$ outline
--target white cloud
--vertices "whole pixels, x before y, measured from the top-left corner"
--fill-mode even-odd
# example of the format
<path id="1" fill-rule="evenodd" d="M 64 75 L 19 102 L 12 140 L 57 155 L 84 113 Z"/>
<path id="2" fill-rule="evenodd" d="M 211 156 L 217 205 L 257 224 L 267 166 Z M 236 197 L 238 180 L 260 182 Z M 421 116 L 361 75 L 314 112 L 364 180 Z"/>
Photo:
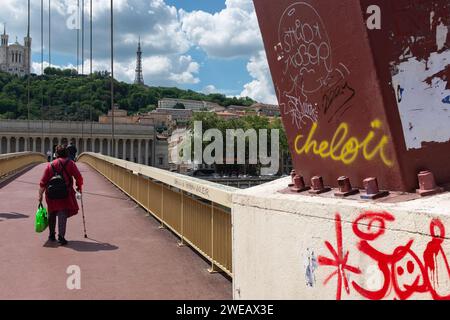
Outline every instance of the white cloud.
<path id="1" fill-rule="evenodd" d="M 204 87 L 202 91 L 203 93 L 208 95 L 213 93 L 217 93 L 218 92 L 217 88 L 213 85 L 208 85 Z"/>
<path id="2" fill-rule="evenodd" d="M 255 56 L 253 56 L 247 66 L 247 70 L 254 79 L 253 81 L 249 83 L 244 85 L 244 89 L 241 94 L 242 98 L 247 96 L 257 101 L 270 104 L 277 104 L 277 101 L 273 85 L 265 52 L 261 51 Z"/>
<path id="3" fill-rule="evenodd" d="M 262 40 L 258 25 L 256 14 L 251 0 L 227 0 L 225 9 L 218 13 L 212 14 L 202 11 L 186 12 L 180 9 L 180 16 L 183 30 L 194 44 L 202 48 L 210 57 L 221 58 L 233 58 L 237 57 L 248 56 L 255 53 L 262 48 Z"/>
<path id="4" fill-rule="evenodd" d="M 187 12 L 167 4 L 162 0 L 115 0 L 115 76 L 122 81 L 133 82 L 135 74 L 135 54 L 139 34 L 142 42 L 144 79 L 147 84 L 162 86 L 167 85 L 174 86 L 200 83 L 201 73 L 199 62 L 195 61 L 189 54 L 189 50 L 199 48 L 205 51 L 209 57 L 220 59 L 230 59 L 241 57 L 249 59 L 247 67 L 249 73 L 254 80 L 244 86 L 241 94 L 263 102 L 276 102 L 265 56 L 259 52 L 264 49 L 252 0 L 225 0 L 226 7 L 222 11 L 212 14 L 202 11 Z M 70 17 L 70 6 L 76 4 L 76 0 L 52 1 L 52 57 L 71 57 L 70 62 L 75 64 L 77 32 L 67 28 L 67 21 Z M 93 70 L 110 70 L 109 53 L 110 40 L 109 19 L 109 0 L 93 0 L 94 10 L 94 40 L 93 53 L 94 57 Z M 21 43 L 26 33 L 26 0 L 1 0 L 0 21 L 7 22 L 7 31 L 10 35 L 10 42 L 14 41 L 17 34 Z M 32 10 L 31 33 L 35 58 L 40 61 L 40 1 L 31 1 Z M 242 91 L 238 88 L 218 89 L 212 85 L 205 87 L 205 92 L 213 91 L 232 95 Z M 89 1 L 85 0 L 86 12 L 85 59 L 89 54 L 89 40 L 88 25 Z M 44 27 L 44 59 L 48 61 L 47 34 L 47 26 L 48 9 L 45 4 L 44 11 L 45 16 Z M 33 62 L 33 72 L 40 74 L 40 63 Z M 89 61 L 85 62 L 85 70 L 89 70 Z M 64 67 L 77 68 L 68 63 Z M 209 84 L 214 80 L 208 79 Z"/>

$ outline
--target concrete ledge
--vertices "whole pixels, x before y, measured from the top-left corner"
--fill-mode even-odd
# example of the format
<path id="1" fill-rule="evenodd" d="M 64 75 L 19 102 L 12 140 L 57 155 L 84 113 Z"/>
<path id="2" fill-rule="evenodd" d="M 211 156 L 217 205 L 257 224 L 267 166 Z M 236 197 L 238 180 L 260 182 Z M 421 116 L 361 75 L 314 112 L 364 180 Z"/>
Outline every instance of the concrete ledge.
<path id="1" fill-rule="evenodd" d="M 278 193 L 290 183 L 290 177 L 245 190 L 240 190 L 233 194 L 233 242 L 234 298 L 239 299 L 391 299 L 427 299 L 445 297 L 450 298 L 450 244 L 448 232 L 450 228 L 450 192 L 430 197 L 394 203 L 354 200 L 316 196 L 283 194 Z M 327 259 L 337 260 L 344 272 L 338 271 L 332 276 L 337 267 L 326 265 Z M 358 274 L 345 269 L 347 265 L 358 268 Z M 365 288 L 372 293 L 363 295 L 356 289 Z M 372 292 L 382 290 L 385 285 L 389 290 L 377 295 Z M 349 294 L 344 287 L 345 277 L 349 283 Z M 337 280 L 339 275 L 341 281 L 340 288 Z M 370 248 L 368 253 L 364 248 Z"/>

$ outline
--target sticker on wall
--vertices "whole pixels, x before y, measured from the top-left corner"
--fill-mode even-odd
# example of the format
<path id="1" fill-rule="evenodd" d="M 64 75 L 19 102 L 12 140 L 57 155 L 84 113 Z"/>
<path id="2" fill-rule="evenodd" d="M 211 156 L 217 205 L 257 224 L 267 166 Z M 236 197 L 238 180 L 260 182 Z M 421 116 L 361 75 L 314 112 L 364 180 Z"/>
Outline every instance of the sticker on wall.
<path id="1" fill-rule="evenodd" d="M 304 259 L 305 275 L 305 279 L 307 287 L 314 287 L 316 282 L 315 273 L 315 272 L 318 267 L 317 260 L 315 254 L 313 250 L 308 248 Z"/>

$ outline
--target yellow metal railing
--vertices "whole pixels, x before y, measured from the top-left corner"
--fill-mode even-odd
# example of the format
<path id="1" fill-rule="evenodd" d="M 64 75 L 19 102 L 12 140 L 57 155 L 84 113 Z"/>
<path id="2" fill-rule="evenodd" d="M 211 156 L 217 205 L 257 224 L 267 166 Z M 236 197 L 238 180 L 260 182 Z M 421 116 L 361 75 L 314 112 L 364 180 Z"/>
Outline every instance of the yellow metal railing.
<path id="1" fill-rule="evenodd" d="M 7 154 L 0 155 L 0 177 L 6 176 L 19 170 L 29 165 L 36 163 L 41 163 L 46 162 L 46 158 L 43 154 L 30 152 L 23 152 L 19 153 L 15 153 Z"/>
<path id="2" fill-rule="evenodd" d="M 91 153 L 84 153 L 79 156 L 79 161 L 88 164 L 108 179 L 143 207 L 161 223 L 161 228 L 168 228 L 180 238 L 180 245 L 187 244 L 193 248 L 211 262 L 210 272 L 223 271 L 232 277 L 232 237 L 231 206 L 231 195 L 238 189 L 220 185 L 155 168 L 137 164 L 103 155 Z"/>

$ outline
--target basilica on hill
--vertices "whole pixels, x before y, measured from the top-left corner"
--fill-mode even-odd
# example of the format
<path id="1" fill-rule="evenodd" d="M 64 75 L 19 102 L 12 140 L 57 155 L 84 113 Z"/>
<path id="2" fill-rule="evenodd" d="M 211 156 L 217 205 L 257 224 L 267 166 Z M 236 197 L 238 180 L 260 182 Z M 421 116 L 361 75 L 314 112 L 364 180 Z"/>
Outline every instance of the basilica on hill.
<path id="1" fill-rule="evenodd" d="M 19 44 L 17 40 L 14 44 L 9 44 L 9 37 L 6 32 L 6 28 L 4 28 L 4 32 L 1 36 L 0 57 L 0 71 L 6 72 L 12 74 L 20 76 L 25 76 L 30 72 L 31 56 L 31 44 L 32 40 L 31 37 L 24 37 L 24 45 Z"/>

